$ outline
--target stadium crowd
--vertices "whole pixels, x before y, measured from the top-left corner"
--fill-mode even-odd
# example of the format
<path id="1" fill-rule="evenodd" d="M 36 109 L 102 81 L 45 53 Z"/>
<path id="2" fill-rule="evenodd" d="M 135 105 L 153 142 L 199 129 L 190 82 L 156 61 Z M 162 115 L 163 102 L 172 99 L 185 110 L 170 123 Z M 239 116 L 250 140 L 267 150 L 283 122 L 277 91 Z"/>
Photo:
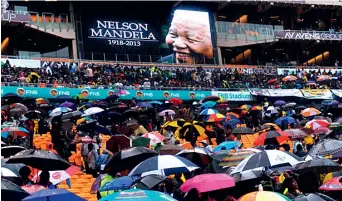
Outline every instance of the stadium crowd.
<path id="1" fill-rule="evenodd" d="M 41 87 L 68 87 L 72 88 L 81 86 L 87 88 L 123 88 L 127 89 L 138 88 L 144 89 L 173 88 L 180 88 L 215 89 L 228 88 L 232 89 L 257 88 L 295 88 L 300 89 L 309 87 L 312 88 L 325 88 L 338 89 L 342 88 L 341 79 L 342 74 L 341 71 L 332 72 L 329 70 L 319 69 L 307 72 L 302 69 L 297 69 L 296 74 L 285 71 L 282 75 L 278 75 L 276 69 L 272 69 L 264 71 L 255 71 L 246 73 L 243 69 L 233 68 L 223 68 L 211 67 L 213 68 L 192 67 L 188 68 L 184 67 L 160 67 L 134 66 L 122 66 L 118 64 L 91 64 L 61 63 L 57 65 L 46 65 L 41 68 L 33 68 L 11 67 L 10 63 L 7 62 L 2 65 L 1 72 L 2 73 L 1 82 L 13 86 L 20 84 L 31 84 Z M 291 75 L 296 76 L 290 78 Z"/>

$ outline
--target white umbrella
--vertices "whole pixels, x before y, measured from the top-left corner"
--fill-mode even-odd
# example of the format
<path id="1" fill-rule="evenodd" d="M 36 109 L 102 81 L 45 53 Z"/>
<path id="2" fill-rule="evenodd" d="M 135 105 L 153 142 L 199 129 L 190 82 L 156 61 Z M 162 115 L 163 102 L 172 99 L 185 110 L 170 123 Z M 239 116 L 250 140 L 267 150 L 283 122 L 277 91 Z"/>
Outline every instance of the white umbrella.
<path id="1" fill-rule="evenodd" d="M 92 107 L 84 111 L 84 114 L 81 116 L 83 117 L 92 115 L 100 113 L 104 111 L 105 110 L 99 107 Z"/>
<path id="2" fill-rule="evenodd" d="M 172 110 L 168 109 L 169 110 L 165 110 L 159 113 L 159 116 L 165 116 L 169 115 L 173 115 L 176 113 Z"/>
<path id="3" fill-rule="evenodd" d="M 14 173 L 14 172 L 7 168 L 3 167 L 1 167 L 1 177 L 17 177 L 19 176 Z"/>
<path id="4" fill-rule="evenodd" d="M 71 112 L 72 110 L 72 109 L 65 107 L 59 107 L 55 108 L 55 109 L 51 111 L 50 116 L 57 116 L 63 114 L 61 113 Z"/>
<path id="5" fill-rule="evenodd" d="M 231 174 L 240 173 L 244 171 L 253 169 L 257 168 L 274 166 L 276 165 L 289 164 L 292 166 L 296 164 L 300 161 L 302 161 L 302 159 L 290 153 L 282 151 L 276 150 L 267 150 L 256 153 L 246 158 L 237 165 L 237 167 L 233 170 Z"/>
<path id="6" fill-rule="evenodd" d="M 277 109 L 273 106 L 269 106 L 266 111 L 265 113 L 268 117 L 269 116 L 273 114 L 278 114 L 279 113 Z"/>

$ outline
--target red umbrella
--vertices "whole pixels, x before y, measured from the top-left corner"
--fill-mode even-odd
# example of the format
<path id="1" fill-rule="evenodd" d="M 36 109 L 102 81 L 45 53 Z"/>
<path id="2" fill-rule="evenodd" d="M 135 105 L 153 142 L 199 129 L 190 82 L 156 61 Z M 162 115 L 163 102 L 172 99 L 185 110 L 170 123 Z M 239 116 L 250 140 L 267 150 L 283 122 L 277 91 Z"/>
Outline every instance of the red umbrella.
<path id="1" fill-rule="evenodd" d="M 183 101 L 181 99 L 177 98 L 172 98 L 168 100 L 170 102 L 177 106 L 178 105 L 182 104 Z"/>
<path id="2" fill-rule="evenodd" d="M 276 139 L 279 144 L 285 141 L 289 141 L 290 139 L 290 135 L 287 133 L 283 131 L 270 131 L 266 133 L 263 133 L 259 136 L 258 136 L 254 142 L 254 145 L 260 146 L 265 145 L 265 141 L 268 139 Z"/>
<path id="3" fill-rule="evenodd" d="M 313 134 L 326 134 L 327 135 L 331 133 L 333 131 L 326 127 L 321 127 L 319 128 L 315 130 L 314 130 Z"/>
<path id="4" fill-rule="evenodd" d="M 319 190 L 328 191 L 342 191 L 342 176 L 338 177 L 336 177 L 329 180 L 319 187 Z"/>
<path id="5" fill-rule="evenodd" d="M 273 84 L 277 82 L 279 80 L 275 78 L 270 80 L 266 83 L 269 84 Z"/>
<path id="6" fill-rule="evenodd" d="M 184 183 L 181 185 L 180 190 L 183 192 L 187 192 L 193 188 L 196 188 L 200 193 L 205 192 L 228 188 L 233 187 L 235 186 L 235 182 L 234 178 L 226 174 L 200 174 L 202 175 L 195 176 L 195 177 L 188 180 Z"/>

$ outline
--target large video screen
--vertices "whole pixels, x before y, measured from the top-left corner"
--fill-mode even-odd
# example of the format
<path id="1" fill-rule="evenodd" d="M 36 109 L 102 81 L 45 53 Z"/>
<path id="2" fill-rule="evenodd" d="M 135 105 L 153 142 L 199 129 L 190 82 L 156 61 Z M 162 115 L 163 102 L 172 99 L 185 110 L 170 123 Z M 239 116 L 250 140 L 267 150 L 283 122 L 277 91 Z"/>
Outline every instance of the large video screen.
<path id="1" fill-rule="evenodd" d="M 201 64 L 205 64 L 214 63 L 214 52 L 215 43 L 213 42 L 212 31 L 211 15 L 209 11 L 199 11 L 195 9 L 188 8 L 169 8 L 162 11 L 153 11 L 153 9 L 161 9 L 157 6 L 153 8 L 149 8 L 150 12 L 142 9 L 139 11 L 133 10 L 134 13 L 126 12 L 126 15 L 116 12 L 112 12 L 109 14 L 104 12 L 96 13 L 89 15 L 83 15 L 82 19 L 83 47 L 84 54 L 80 55 L 89 60 L 91 56 L 105 54 L 106 60 L 116 60 L 120 61 L 120 58 L 126 55 L 130 61 L 147 60 L 155 62 L 170 63 Z"/>

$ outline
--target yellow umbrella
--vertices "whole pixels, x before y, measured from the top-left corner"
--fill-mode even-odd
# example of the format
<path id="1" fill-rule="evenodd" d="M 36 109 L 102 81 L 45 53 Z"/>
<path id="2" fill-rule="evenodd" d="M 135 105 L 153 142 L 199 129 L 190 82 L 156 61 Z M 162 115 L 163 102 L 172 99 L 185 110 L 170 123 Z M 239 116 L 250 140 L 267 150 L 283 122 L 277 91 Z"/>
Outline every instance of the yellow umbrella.
<path id="1" fill-rule="evenodd" d="M 164 135 L 166 131 L 167 128 L 169 127 L 179 129 L 177 128 L 181 128 L 181 127 L 185 122 L 185 120 L 183 119 L 177 119 L 179 120 L 168 121 L 161 126 L 161 128 L 160 133 Z M 175 133 L 174 134 L 175 136 Z"/>
<path id="2" fill-rule="evenodd" d="M 181 136 L 180 138 L 191 139 L 193 136 L 194 138 L 193 134 L 195 134 L 195 136 L 203 136 L 205 135 L 205 129 L 203 123 L 196 121 L 192 121 L 194 122 L 186 122 L 179 131 L 179 132 Z"/>
<path id="3" fill-rule="evenodd" d="M 240 108 L 244 110 L 248 110 L 253 106 L 249 105 L 245 104 L 246 105 L 242 105 Z"/>

